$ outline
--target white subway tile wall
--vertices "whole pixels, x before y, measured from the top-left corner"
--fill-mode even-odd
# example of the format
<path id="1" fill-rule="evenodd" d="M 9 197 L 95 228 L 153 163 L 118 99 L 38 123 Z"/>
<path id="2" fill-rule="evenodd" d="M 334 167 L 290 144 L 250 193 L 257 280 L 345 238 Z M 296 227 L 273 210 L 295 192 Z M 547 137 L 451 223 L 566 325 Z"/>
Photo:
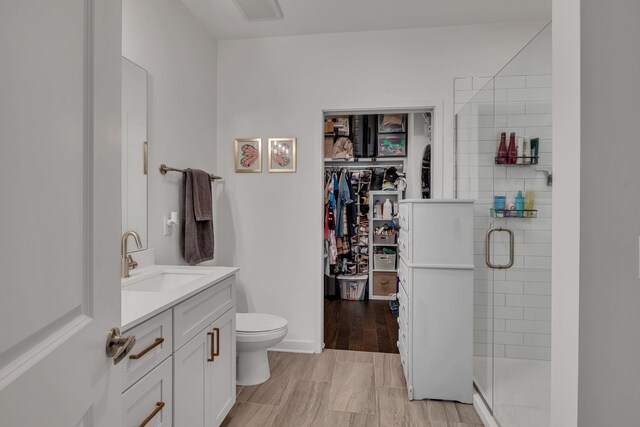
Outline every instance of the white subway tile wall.
<path id="1" fill-rule="evenodd" d="M 474 355 L 544 360 L 550 360 L 551 332 L 551 190 L 543 170 L 551 170 L 552 135 L 551 75 L 514 76 L 459 78 L 454 80 L 456 124 L 456 197 L 476 200 L 475 213 L 474 248 L 476 268 L 474 274 Z M 540 138 L 538 165 L 522 166 L 494 165 L 501 132 Z M 507 270 L 492 270 L 485 266 L 485 235 L 490 225 L 510 227 L 515 234 L 515 253 L 514 266 Z M 536 219 L 497 219 L 489 217 L 494 195 L 506 195 L 508 200 L 514 200 L 517 191 L 535 191 L 535 208 L 539 211 Z M 495 233 L 492 246 L 493 263 L 506 263 L 508 259 L 508 238 L 506 233 Z"/>

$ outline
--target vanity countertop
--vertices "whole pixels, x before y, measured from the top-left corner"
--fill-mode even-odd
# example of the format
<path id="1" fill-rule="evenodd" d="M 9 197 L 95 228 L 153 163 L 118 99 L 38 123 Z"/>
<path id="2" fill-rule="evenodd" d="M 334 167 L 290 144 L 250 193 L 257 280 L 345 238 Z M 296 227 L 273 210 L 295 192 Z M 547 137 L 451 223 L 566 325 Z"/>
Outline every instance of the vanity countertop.
<path id="1" fill-rule="evenodd" d="M 130 278 L 123 279 L 121 283 L 122 288 L 121 297 L 121 329 L 124 331 L 128 330 L 165 310 L 174 306 L 196 294 L 237 273 L 240 269 L 236 267 L 173 266 L 153 265 L 142 269 L 132 270 Z M 197 276 L 190 279 L 184 284 L 177 286 L 168 285 L 165 289 L 153 289 L 148 285 L 146 290 L 134 289 L 143 283 L 152 285 L 155 277 L 160 281 L 163 274 L 174 276 Z"/>

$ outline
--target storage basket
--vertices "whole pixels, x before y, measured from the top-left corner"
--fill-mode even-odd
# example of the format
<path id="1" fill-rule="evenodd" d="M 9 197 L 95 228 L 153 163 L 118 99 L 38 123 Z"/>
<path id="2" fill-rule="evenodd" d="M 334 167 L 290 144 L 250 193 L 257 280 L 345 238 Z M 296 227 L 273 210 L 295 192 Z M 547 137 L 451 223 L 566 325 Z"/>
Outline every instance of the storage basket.
<path id="1" fill-rule="evenodd" d="M 364 300 L 365 294 L 366 284 L 368 277 L 367 275 L 353 275 L 349 276 L 345 275 L 342 275 L 337 277 L 340 286 L 341 298 L 345 300 Z"/>
<path id="2" fill-rule="evenodd" d="M 395 270 L 396 260 L 397 254 L 374 254 L 374 268 L 377 270 Z"/>
<path id="3" fill-rule="evenodd" d="M 386 297 L 397 292 L 397 276 L 395 272 L 373 272 L 373 295 Z"/>
<path id="4" fill-rule="evenodd" d="M 383 244 L 394 245 L 396 242 L 396 235 L 394 234 L 374 234 L 374 244 Z"/>

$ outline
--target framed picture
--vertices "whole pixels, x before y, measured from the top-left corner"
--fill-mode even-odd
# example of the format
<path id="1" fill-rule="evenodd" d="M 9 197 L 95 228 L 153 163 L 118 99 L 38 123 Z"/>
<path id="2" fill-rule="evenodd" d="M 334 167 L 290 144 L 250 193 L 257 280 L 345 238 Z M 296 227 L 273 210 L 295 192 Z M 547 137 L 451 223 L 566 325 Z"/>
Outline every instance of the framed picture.
<path id="1" fill-rule="evenodd" d="M 250 139 L 246 138 L 235 139 L 235 153 L 234 157 L 235 171 L 237 173 L 258 173 L 262 172 L 262 163 L 261 138 L 254 138 Z"/>
<path id="2" fill-rule="evenodd" d="M 269 172 L 296 172 L 296 138 L 269 138 L 269 153 L 268 157 L 269 167 Z"/>

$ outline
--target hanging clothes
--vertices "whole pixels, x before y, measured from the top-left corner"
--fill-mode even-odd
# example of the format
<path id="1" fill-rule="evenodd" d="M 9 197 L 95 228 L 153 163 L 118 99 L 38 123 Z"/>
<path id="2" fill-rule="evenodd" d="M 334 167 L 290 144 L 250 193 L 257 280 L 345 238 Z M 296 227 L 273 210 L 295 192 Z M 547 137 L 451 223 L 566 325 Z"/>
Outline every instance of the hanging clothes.
<path id="1" fill-rule="evenodd" d="M 345 235 L 344 212 L 347 204 L 354 201 L 350 198 L 350 192 L 346 177 L 346 171 L 342 170 L 338 183 L 338 190 L 339 194 L 338 196 L 336 214 L 337 218 L 336 233 L 337 237 L 342 237 Z"/>
<path id="2" fill-rule="evenodd" d="M 348 236 L 355 236 L 356 234 L 354 226 L 357 220 L 357 210 L 355 200 L 356 202 L 356 194 L 353 187 L 351 179 L 351 174 L 347 172 L 346 178 L 349 194 L 349 198 L 350 200 L 347 204 L 346 212 L 347 218 Z"/>

